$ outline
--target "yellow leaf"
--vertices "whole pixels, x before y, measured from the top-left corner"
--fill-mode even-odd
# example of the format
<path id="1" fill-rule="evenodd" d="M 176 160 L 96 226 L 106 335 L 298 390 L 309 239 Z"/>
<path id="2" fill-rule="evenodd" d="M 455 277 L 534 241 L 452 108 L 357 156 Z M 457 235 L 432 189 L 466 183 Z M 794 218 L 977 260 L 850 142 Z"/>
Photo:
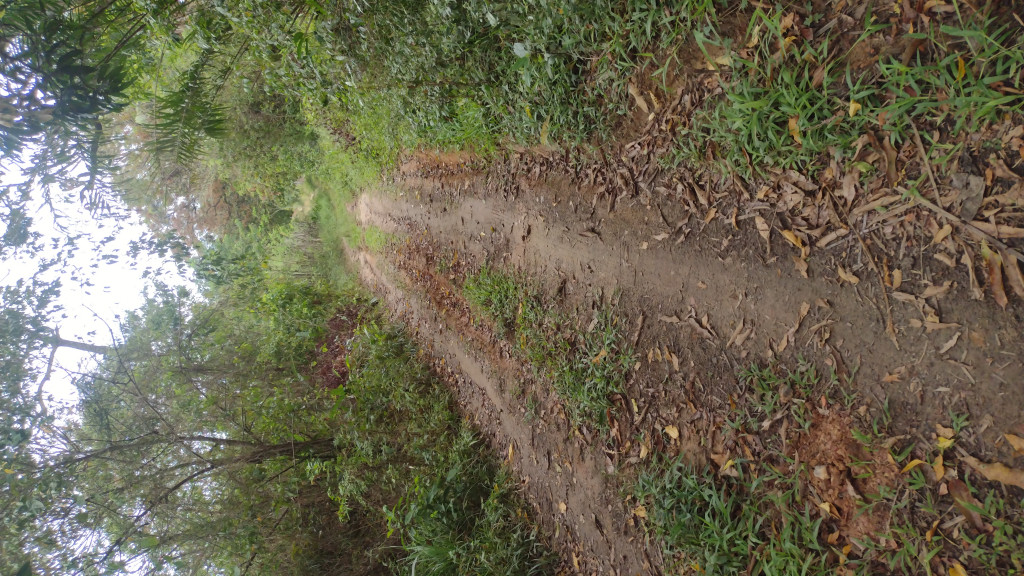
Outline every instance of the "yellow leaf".
<path id="1" fill-rule="evenodd" d="M 508 453 L 507 460 L 508 462 L 512 462 L 514 454 L 514 449 L 513 444 L 511 441 L 508 448 Z"/>
<path id="2" fill-rule="evenodd" d="M 721 471 L 725 471 L 730 469 L 731 468 L 735 465 L 735 461 L 732 459 L 730 459 L 722 466 Z"/>
<path id="3" fill-rule="evenodd" d="M 803 249 L 803 242 L 793 231 L 789 230 L 783 230 L 782 235 L 792 244 L 799 249 Z"/>
<path id="4" fill-rule="evenodd" d="M 940 436 L 939 436 L 937 440 L 937 446 L 940 450 L 944 450 L 950 447 L 954 444 L 954 440 Z"/>
<path id="5" fill-rule="evenodd" d="M 673 425 L 668 425 L 664 427 L 664 431 L 671 439 L 675 440 L 679 438 L 679 431 L 677 427 Z"/>
<path id="6" fill-rule="evenodd" d="M 640 518 L 645 519 L 647 518 L 647 513 L 644 505 L 640 504 L 633 510 L 633 514 Z"/>
<path id="7" fill-rule="evenodd" d="M 802 145 L 802 139 L 799 128 L 798 124 L 799 116 L 794 116 L 789 118 L 788 125 L 790 135 L 792 136 L 794 140 L 798 145 Z"/>
<path id="8" fill-rule="evenodd" d="M 949 576 L 967 576 L 967 572 L 959 562 L 954 562 L 949 568 Z"/>
<path id="9" fill-rule="evenodd" d="M 15 472 L 15 470 L 9 468 L 5 468 L 4 471 L 7 474 L 14 474 Z"/>
<path id="10" fill-rule="evenodd" d="M 841 266 L 837 266 L 837 270 L 838 274 L 841 279 L 854 285 L 858 284 L 860 281 L 859 277 L 858 277 Z"/>
<path id="11" fill-rule="evenodd" d="M 862 109 L 862 105 L 854 100 L 851 100 L 849 106 L 849 117 L 854 117 Z"/>
<path id="12" fill-rule="evenodd" d="M 958 56 L 957 59 L 957 76 L 956 78 L 959 82 L 965 75 L 965 64 L 963 59 Z"/>
<path id="13" fill-rule="evenodd" d="M 922 460 L 918 459 L 912 459 L 901 471 L 901 473 L 906 473 L 917 466 L 926 463 Z"/>
<path id="14" fill-rule="evenodd" d="M 608 354 L 607 349 L 603 349 L 590 361 L 594 364 L 599 364 Z"/>

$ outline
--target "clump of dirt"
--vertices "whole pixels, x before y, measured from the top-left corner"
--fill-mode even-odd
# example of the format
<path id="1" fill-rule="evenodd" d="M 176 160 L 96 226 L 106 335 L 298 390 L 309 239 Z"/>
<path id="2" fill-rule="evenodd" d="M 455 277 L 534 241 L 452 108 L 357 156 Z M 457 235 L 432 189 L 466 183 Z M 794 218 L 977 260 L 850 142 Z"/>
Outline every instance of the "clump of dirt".
<path id="1" fill-rule="evenodd" d="M 868 499 L 900 484 L 899 472 L 886 451 L 874 446 L 866 446 L 853 437 L 852 431 L 857 427 L 848 413 L 833 409 L 815 415 L 808 431 L 799 435 L 790 446 L 788 456 L 795 460 L 795 466 L 806 465 L 808 480 L 823 511 L 827 508 L 836 530 L 849 542 L 861 541 L 887 533 L 891 515 L 887 507 L 864 507 Z"/>
<path id="2" fill-rule="evenodd" d="M 348 369 L 346 362 L 347 354 L 347 344 L 353 335 L 360 315 L 360 310 L 354 306 L 349 306 L 340 310 L 328 321 L 326 337 L 316 346 L 315 370 L 313 376 L 313 381 L 316 387 L 327 390 L 335 389 L 347 383 Z"/>

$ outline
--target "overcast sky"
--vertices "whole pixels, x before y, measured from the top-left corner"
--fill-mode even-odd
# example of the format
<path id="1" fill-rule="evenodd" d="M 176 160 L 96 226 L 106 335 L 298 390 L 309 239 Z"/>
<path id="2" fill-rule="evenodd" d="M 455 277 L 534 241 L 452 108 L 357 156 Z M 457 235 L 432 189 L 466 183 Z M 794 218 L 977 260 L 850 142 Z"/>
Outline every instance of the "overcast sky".
<path id="1" fill-rule="evenodd" d="M 104 345 L 112 344 L 110 331 L 120 338 L 119 321 L 126 311 L 136 309 L 144 303 L 144 294 L 154 275 L 163 283 L 173 285 L 192 285 L 192 277 L 188 270 L 183 276 L 169 257 L 163 260 L 154 254 L 143 253 L 134 259 L 129 254 L 129 242 L 148 236 L 148 230 L 139 217 L 122 206 L 115 206 L 113 212 L 120 216 L 89 214 L 74 195 L 53 199 L 60 225 L 73 234 L 81 234 L 74 256 L 46 274 L 46 279 L 60 278 L 62 289 L 57 304 L 62 308 L 52 319 L 50 325 L 59 329 L 63 338 Z M 68 370 L 74 371 L 93 362 L 92 355 L 62 347 L 57 354 L 57 365 L 45 390 L 58 402 L 73 402 L 77 400 Z M 54 212 L 36 197 L 30 215 L 33 219 L 32 230 L 44 236 L 43 246 L 51 246 L 50 238 L 63 238 L 68 235 L 57 227 Z M 14 284 L 20 278 L 30 277 L 37 271 L 39 259 L 20 253 L 16 258 L 6 260 L 0 272 L 0 285 Z M 7 173 L 3 178 L 6 183 L 15 180 L 19 175 Z M 143 272 L 148 268 L 152 270 L 150 278 L 143 278 Z"/>

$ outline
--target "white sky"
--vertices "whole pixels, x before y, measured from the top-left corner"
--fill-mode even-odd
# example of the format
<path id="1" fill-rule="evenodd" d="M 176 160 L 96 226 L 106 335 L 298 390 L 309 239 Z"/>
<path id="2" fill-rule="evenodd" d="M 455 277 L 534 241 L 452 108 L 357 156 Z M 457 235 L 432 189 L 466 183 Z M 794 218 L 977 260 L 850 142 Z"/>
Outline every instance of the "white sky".
<path id="1" fill-rule="evenodd" d="M 193 286 L 195 280 L 188 269 L 183 276 L 169 257 L 162 260 L 156 255 L 141 252 L 136 260 L 129 255 L 129 242 L 147 236 L 149 231 L 136 214 L 119 205 L 112 209 L 121 216 L 89 214 L 75 197 L 54 197 L 54 206 L 60 213 L 60 224 L 73 233 L 82 234 L 73 257 L 47 273 L 46 279 L 60 278 L 62 287 L 56 303 L 61 309 L 51 320 L 50 326 L 58 328 L 62 338 L 103 345 L 112 345 L 110 331 L 120 338 L 119 319 L 126 311 L 137 309 L 143 304 L 145 289 L 152 284 L 142 273 L 149 267 L 155 271 L 151 274 L 165 284 Z M 61 347 L 57 352 L 55 368 L 44 390 L 53 398 L 48 403 L 76 403 L 77 399 L 71 376 L 66 370 L 78 371 L 96 361 L 91 354 Z M 32 230 L 42 234 L 45 247 L 51 245 L 50 238 L 62 238 L 67 235 L 57 227 L 51 210 L 42 203 L 40 198 L 34 198 Z M 36 272 L 39 260 L 20 253 L 16 258 L 4 262 L 0 270 L 0 285 L 9 285 Z M 10 181 L 16 176 L 8 173 L 2 180 Z M 105 243 L 101 240 L 109 236 L 115 239 Z M 105 255 L 116 255 L 117 259 L 100 257 Z"/>

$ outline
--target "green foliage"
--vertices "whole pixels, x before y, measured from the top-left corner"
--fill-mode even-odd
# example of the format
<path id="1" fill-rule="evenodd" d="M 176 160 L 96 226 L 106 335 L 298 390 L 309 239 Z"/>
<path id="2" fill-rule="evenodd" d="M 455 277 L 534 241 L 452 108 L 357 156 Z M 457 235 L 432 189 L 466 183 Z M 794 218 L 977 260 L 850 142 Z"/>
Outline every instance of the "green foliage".
<path id="1" fill-rule="evenodd" d="M 604 430 L 607 426 L 607 412 L 612 406 L 609 396 L 622 390 L 626 375 L 634 361 L 633 352 L 623 339 L 618 318 L 609 307 L 595 311 L 591 325 L 581 332 L 567 319 L 544 306 L 537 292 L 514 276 L 485 267 L 465 280 L 463 292 L 471 307 L 491 320 L 500 334 L 516 344 L 539 375 L 549 380 L 558 394 L 565 402 L 565 408 L 574 423 L 591 425 Z"/>
<path id="2" fill-rule="evenodd" d="M 750 565 L 760 573 L 800 575 L 833 573 L 827 550 L 821 543 L 821 518 L 811 503 L 799 497 L 797 479 L 783 476 L 764 476 L 757 478 L 716 479 L 714 472 L 693 470 L 680 458 L 659 463 L 642 473 L 634 487 L 634 496 L 646 506 L 650 528 L 661 542 L 667 558 L 673 563 L 710 575 L 733 574 L 747 570 Z"/>
<path id="3" fill-rule="evenodd" d="M 397 506 L 387 511 L 389 530 L 401 533 L 403 550 L 409 554 L 393 566 L 397 574 L 460 575 L 529 575 L 550 573 L 550 565 L 553 559 L 542 547 L 524 512 L 525 503 L 516 490 L 516 485 L 504 470 L 498 469 L 481 457 L 480 448 L 472 435 L 464 430 L 445 456 L 447 461 L 433 480 L 416 478 L 409 492 Z"/>
<path id="4" fill-rule="evenodd" d="M 1004 114 L 1024 111 L 1021 80 L 1024 67 L 1024 41 L 1011 24 L 999 25 L 995 19 L 957 12 L 955 24 L 930 23 L 924 30 L 905 36 L 911 41 L 923 42 L 909 62 L 900 61 L 902 54 L 886 55 L 879 60 L 877 75 L 857 71 L 863 64 L 849 61 L 851 51 L 832 57 L 834 37 L 827 33 L 811 42 L 798 38 L 781 28 L 784 10 L 754 11 L 747 34 L 753 44 L 750 49 L 737 49 L 725 40 L 713 41 L 697 33 L 702 50 L 714 45 L 730 56 L 731 65 L 723 71 L 723 100 L 696 113 L 690 128 L 680 132 L 677 161 L 701 162 L 709 145 L 721 163 L 745 176 L 763 175 L 769 167 L 815 172 L 820 166 L 820 160 L 830 149 L 846 155 L 860 135 L 877 128 L 887 132 L 895 145 L 911 137 L 915 126 L 940 127 L 951 133 L 974 132 Z M 872 23 L 870 11 L 858 43 L 882 32 L 886 25 Z M 852 101 L 861 107 L 850 116 Z M 956 150 L 945 150 L 948 159 Z"/>

